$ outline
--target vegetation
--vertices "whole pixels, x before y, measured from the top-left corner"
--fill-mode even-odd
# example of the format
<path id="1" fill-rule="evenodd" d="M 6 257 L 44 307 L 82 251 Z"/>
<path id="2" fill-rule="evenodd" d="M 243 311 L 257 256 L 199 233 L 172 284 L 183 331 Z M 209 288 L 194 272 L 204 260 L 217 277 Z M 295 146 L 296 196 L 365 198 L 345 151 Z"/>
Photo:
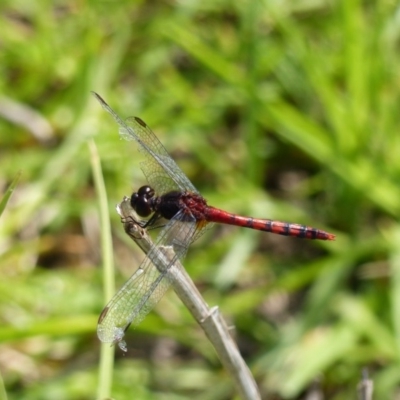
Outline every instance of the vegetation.
<path id="1" fill-rule="evenodd" d="M 365 366 L 374 382 L 375 398 L 395 398 L 400 384 L 400 184 L 399 85 L 400 71 L 398 7 L 394 2 L 328 1 L 324 0 L 293 2 L 256 1 L 148 2 L 131 1 L 39 2 L 4 0 L 0 6 L 1 89 L 0 106 L 0 161 L 2 198 L 13 181 L 16 186 L 0 218 L 0 370 L 6 399 L 88 399 L 110 397 L 117 399 L 234 399 L 233 382 L 222 368 L 206 337 L 171 291 L 138 327 L 127 332 L 128 355 L 116 351 L 115 366 L 105 359 L 95 333 L 97 319 L 106 301 L 103 287 L 114 282 L 103 277 L 103 264 L 112 265 L 106 250 L 113 246 L 118 288 L 139 265 L 143 255 L 125 235 L 114 206 L 146 181 L 138 165 L 141 157 L 134 143 L 119 140 L 117 127 L 89 92 L 96 91 L 122 116 L 139 115 L 153 130 L 210 204 L 241 214 L 304 223 L 338 234 L 335 242 L 307 241 L 228 227 L 216 227 L 192 246 L 184 263 L 209 305 L 218 305 L 231 325 L 242 353 L 256 378 L 264 398 L 295 399 L 312 390 L 319 390 L 329 399 L 355 398 L 356 387 Z M 108 209 L 100 208 L 102 179 L 105 183 Z M 97 152 L 103 172 L 98 176 Z M 111 231 L 105 227 L 108 216 L 111 220 Z M 106 387 L 113 379 L 111 394 Z"/>

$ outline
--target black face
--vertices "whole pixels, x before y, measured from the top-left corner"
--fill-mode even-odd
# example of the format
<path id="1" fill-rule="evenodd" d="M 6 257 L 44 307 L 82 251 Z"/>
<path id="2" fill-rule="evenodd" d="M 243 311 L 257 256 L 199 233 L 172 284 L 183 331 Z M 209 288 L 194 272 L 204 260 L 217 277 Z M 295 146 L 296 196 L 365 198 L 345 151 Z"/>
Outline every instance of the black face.
<path id="1" fill-rule="evenodd" d="M 152 199 L 155 195 L 155 191 L 149 186 L 142 186 L 138 191 L 133 193 L 130 200 L 131 207 L 137 212 L 137 214 L 142 217 L 147 217 L 154 212 Z"/>

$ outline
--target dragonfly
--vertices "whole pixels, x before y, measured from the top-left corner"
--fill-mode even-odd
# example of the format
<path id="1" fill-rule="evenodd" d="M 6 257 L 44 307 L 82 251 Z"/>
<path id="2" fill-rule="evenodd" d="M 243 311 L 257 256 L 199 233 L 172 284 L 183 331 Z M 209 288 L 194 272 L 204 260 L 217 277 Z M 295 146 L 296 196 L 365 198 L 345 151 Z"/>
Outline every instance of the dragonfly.
<path id="1" fill-rule="evenodd" d="M 191 243 L 204 233 L 213 223 L 221 223 L 300 238 L 326 240 L 334 240 L 336 235 L 306 225 L 241 216 L 210 206 L 179 167 L 147 124 L 138 117 L 130 117 L 124 120 L 98 94 L 93 92 L 100 104 L 113 118 L 119 126 L 119 133 L 124 139 L 136 141 L 140 152 L 144 154 L 144 160 L 141 164 L 141 168 L 149 184 L 141 187 L 130 196 L 130 205 L 139 217 L 145 219 L 140 221 L 142 228 L 162 227 L 153 247 L 135 272 L 109 302 L 100 315 L 97 328 L 98 339 L 105 343 L 118 344 L 123 351 L 127 351 L 126 344 L 123 338 L 130 325 L 138 325 L 159 301 L 171 284 L 171 279 L 168 275 L 168 267 L 183 259 Z M 163 247 L 172 247 L 174 255 L 165 269 L 160 271 L 153 263 L 154 255 Z"/>

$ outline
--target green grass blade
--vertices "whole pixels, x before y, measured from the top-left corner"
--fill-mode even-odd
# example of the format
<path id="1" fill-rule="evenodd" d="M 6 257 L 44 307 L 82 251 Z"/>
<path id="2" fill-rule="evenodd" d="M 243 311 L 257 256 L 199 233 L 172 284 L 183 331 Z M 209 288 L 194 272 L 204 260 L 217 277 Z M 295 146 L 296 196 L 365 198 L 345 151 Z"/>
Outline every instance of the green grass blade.
<path id="1" fill-rule="evenodd" d="M 113 294 L 115 289 L 114 270 L 111 230 L 108 207 L 106 190 L 105 186 L 99 157 L 95 143 L 92 138 L 88 143 L 90 154 L 91 163 L 94 180 L 99 203 L 99 212 L 101 224 L 101 243 L 103 266 L 103 279 L 104 293 L 106 302 L 110 299 Z M 108 344 L 101 344 L 99 375 L 98 394 L 97 399 L 109 398 L 111 393 L 115 347 Z"/>
<path id="2" fill-rule="evenodd" d="M 0 216 L 1 216 L 13 192 L 20 178 L 22 172 L 20 171 L 19 171 L 6 191 L 3 197 L 0 202 Z"/>

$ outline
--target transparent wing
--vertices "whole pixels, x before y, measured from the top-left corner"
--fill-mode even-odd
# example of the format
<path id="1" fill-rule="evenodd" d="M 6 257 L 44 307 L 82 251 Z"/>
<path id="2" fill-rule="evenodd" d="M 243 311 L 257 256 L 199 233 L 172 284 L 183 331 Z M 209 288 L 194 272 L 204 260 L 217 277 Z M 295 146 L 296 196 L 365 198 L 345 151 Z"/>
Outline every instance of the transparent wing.
<path id="1" fill-rule="evenodd" d="M 98 337 L 102 342 L 119 343 L 122 350 L 126 350 L 125 344 L 122 340 L 125 332 L 131 324 L 138 325 L 158 302 L 171 284 L 172 279 L 168 272 L 169 267 L 177 261 L 183 259 L 191 242 L 196 235 L 197 227 L 195 219 L 180 212 L 171 220 L 160 233 L 155 244 L 151 249 L 138 269 L 115 295 L 104 309 L 100 316 L 97 331 Z M 164 246 L 172 246 L 176 256 L 165 265 L 165 269 L 160 271 L 154 264 L 153 260 L 166 258 L 160 249 Z"/>
<path id="2" fill-rule="evenodd" d="M 156 190 L 157 194 L 162 194 L 172 190 L 190 191 L 198 193 L 196 189 L 190 181 L 168 153 L 156 136 L 143 120 L 137 117 L 131 117 L 125 120 L 121 119 L 109 105 L 97 94 L 92 92 L 106 111 L 110 113 L 119 126 L 120 135 L 127 140 L 134 140 L 138 143 L 140 151 L 144 154 L 146 159 L 141 165 L 141 167 L 150 185 Z"/>

